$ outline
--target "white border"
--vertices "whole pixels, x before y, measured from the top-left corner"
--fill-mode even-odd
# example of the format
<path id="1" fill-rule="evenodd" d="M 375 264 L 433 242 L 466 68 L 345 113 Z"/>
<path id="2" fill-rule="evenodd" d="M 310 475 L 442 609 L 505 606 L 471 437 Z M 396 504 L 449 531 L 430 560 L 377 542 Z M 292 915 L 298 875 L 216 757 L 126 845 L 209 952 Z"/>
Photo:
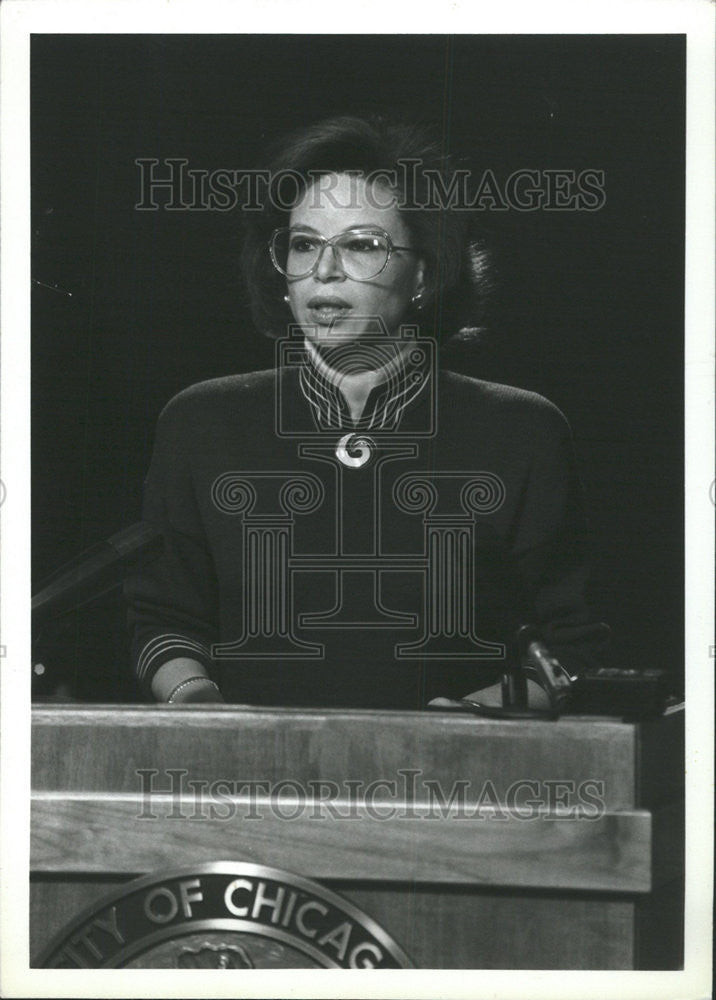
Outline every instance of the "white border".
<path id="1" fill-rule="evenodd" d="M 253 33 L 354 32 L 357 24 L 389 33 L 426 33 L 526 34 L 593 33 L 687 33 L 688 84 L 686 310 L 686 500 L 687 890 L 685 971 L 664 973 L 442 971 L 435 973 L 257 972 L 241 980 L 241 996 L 382 997 L 467 997 L 534 998 L 626 997 L 699 999 L 710 996 L 712 895 L 713 681 L 713 508 L 709 493 L 713 479 L 714 179 L 713 133 L 714 6 L 707 0 L 621 0 L 617 2 L 506 2 L 479 6 L 471 0 L 435 0 L 423 6 L 410 1 L 363 0 L 338 6 L 338 0 L 244 0 L 240 2 L 169 0 L 6 0 L 0 9 L 1 27 L 2 168 L 1 213 L 2 444 L 0 474 L 8 489 L 2 508 L 2 600 L 0 636 L 7 652 L 1 663 L 2 808 L 0 928 L 3 960 L 0 976 L 1 996 L 236 996 L 237 981 L 223 973 L 128 971 L 93 973 L 53 970 L 52 974 L 28 968 L 29 766 L 30 679 L 29 674 L 30 531 L 29 348 L 30 241 L 29 136 L 29 33 Z"/>

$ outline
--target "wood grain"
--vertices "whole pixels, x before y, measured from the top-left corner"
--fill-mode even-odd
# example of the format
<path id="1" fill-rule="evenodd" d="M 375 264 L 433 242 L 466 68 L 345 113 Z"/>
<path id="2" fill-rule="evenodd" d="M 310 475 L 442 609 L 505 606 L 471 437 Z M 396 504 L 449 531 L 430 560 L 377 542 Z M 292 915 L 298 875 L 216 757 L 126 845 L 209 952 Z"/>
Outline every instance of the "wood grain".
<path id="1" fill-rule="evenodd" d="M 286 778 L 308 780 L 359 778 L 365 781 L 396 778 L 400 769 L 420 769 L 422 779 L 448 784 L 461 779 L 479 787 L 489 779 L 501 797 L 514 782 L 526 780 L 598 780 L 604 784 L 605 805 L 614 810 L 636 807 L 636 727 L 611 720 L 502 721 L 445 713 L 427 713 L 254 709 L 219 706 L 208 709 L 198 706 L 102 708 L 37 708 L 33 710 L 33 789 L 137 791 L 139 769 L 187 768 L 193 780 L 254 778 L 275 782 Z"/>
<path id="2" fill-rule="evenodd" d="M 643 724 L 573 716 L 554 723 L 531 721 L 510 722 L 447 714 L 242 708 L 238 706 L 39 706 L 33 709 L 32 760 L 32 940 L 39 946 L 80 908 L 79 902 L 122 877 L 207 861 L 242 860 L 288 869 L 331 885 L 382 923 L 421 968 L 674 968 L 681 954 L 680 895 L 683 849 L 683 713 Z M 247 820 L 243 796 L 231 795 L 232 818 L 197 818 L 189 782 L 296 781 L 308 788 L 310 782 L 397 781 L 408 771 L 416 777 L 412 796 L 390 800 L 400 809 L 409 799 L 417 811 L 428 802 L 430 782 L 448 798 L 455 782 L 466 783 L 469 818 L 456 818 L 456 807 L 440 818 L 376 818 L 361 801 L 332 800 L 333 809 L 360 814 L 360 819 L 336 819 L 324 804 L 289 820 L 265 811 L 261 820 Z M 539 817 L 495 819 L 495 809 L 474 810 L 479 793 L 488 782 L 498 802 L 506 802 L 514 783 L 537 780 L 542 798 L 550 783 L 598 782 L 603 807 L 597 819 L 555 817 L 555 806 L 542 803 Z M 148 810 L 139 772 L 153 770 L 152 819 L 138 818 Z M 170 795 L 172 771 L 181 772 L 181 792 Z"/>
<path id="3" fill-rule="evenodd" d="M 292 820 L 283 819 L 267 808 L 260 819 L 246 819 L 251 803 L 237 802 L 237 816 L 226 820 L 191 819 L 193 800 L 165 799 L 151 804 L 157 819 L 138 819 L 146 805 L 140 797 L 92 796 L 58 798 L 39 794 L 32 799 L 31 864 L 33 871 L 120 872 L 146 871 L 219 859 L 275 865 L 315 878 L 345 878 L 634 892 L 646 892 L 651 888 L 650 815 L 640 811 L 607 814 L 594 820 L 558 818 L 552 813 L 528 820 L 513 817 L 496 821 L 493 810 L 480 810 L 472 817 L 452 817 L 376 819 L 362 806 L 354 819 L 336 819 L 324 810 L 308 811 Z M 187 818 L 171 818 L 181 811 Z"/>

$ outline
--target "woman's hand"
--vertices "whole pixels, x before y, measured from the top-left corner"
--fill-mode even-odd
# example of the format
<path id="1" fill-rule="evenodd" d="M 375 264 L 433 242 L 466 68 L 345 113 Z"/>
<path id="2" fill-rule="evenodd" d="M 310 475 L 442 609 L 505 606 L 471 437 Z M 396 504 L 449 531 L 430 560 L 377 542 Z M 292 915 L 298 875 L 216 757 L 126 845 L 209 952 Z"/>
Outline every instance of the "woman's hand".
<path id="1" fill-rule="evenodd" d="M 488 707 L 502 707 L 502 695 L 501 684 L 497 683 L 465 695 L 464 698 Z M 550 706 L 548 696 L 541 686 L 532 680 L 527 679 L 528 707 L 535 710 L 548 710 Z M 434 707 L 449 707 L 455 703 L 449 699 L 435 698 L 429 704 Z"/>
<path id="2" fill-rule="evenodd" d="M 205 703 L 222 703 L 223 699 L 217 686 L 208 676 L 204 667 L 200 662 L 187 657 L 178 657 L 163 664 L 152 679 L 152 693 L 157 701 L 172 704 Z"/>
<path id="3" fill-rule="evenodd" d="M 472 692 L 464 697 L 484 705 L 502 707 L 502 697 L 501 684 L 497 683 L 488 687 Z M 538 710 L 546 710 L 550 708 L 548 696 L 542 687 L 533 680 L 527 679 L 528 708 Z"/>

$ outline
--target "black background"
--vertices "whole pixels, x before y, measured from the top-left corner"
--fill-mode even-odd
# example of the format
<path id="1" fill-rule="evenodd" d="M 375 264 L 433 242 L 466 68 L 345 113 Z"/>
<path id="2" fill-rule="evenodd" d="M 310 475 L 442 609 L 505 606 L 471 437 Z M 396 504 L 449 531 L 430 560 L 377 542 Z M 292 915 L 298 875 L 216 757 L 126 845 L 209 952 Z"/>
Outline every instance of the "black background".
<path id="1" fill-rule="evenodd" d="M 448 150 L 503 179 L 516 169 L 597 169 L 605 171 L 606 205 L 597 212 L 486 213 L 503 278 L 487 343 L 451 353 L 444 363 L 469 374 L 534 390 L 553 400 L 570 419 L 591 518 L 595 604 L 614 629 L 621 665 L 667 667 L 679 684 L 683 666 L 683 307 L 685 42 L 682 36 L 34 36 L 32 39 L 33 355 L 33 569 L 35 584 L 77 553 L 138 519 L 156 417 L 171 396 L 194 381 L 272 365 L 273 345 L 253 331 L 238 270 L 238 212 L 139 212 L 139 157 L 186 157 L 190 167 L 244 169 L 256 166 L 263 140 L 333 114 L 383 112 L 436 123 Z M 116 592 L 65 618 L 37 647 L 47 669 L 37 688 L 97 700 L 133 699 L 121 596 Z"/>

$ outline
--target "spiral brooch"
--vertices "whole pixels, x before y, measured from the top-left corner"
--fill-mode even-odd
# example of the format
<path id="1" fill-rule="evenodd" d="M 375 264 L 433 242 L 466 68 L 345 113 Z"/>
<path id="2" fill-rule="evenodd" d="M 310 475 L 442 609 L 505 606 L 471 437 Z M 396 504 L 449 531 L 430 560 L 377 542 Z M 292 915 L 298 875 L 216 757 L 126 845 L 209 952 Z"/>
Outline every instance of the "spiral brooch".
<path id="1" fill-rule="evenodd" d="M 373 439 L 368 436 L 353 432 L 343 436 L 336 445 L 335 454 L 341 463 L 350 468 L 359 468 L 364 466 L 372 459 L 377 447 Z"/>

